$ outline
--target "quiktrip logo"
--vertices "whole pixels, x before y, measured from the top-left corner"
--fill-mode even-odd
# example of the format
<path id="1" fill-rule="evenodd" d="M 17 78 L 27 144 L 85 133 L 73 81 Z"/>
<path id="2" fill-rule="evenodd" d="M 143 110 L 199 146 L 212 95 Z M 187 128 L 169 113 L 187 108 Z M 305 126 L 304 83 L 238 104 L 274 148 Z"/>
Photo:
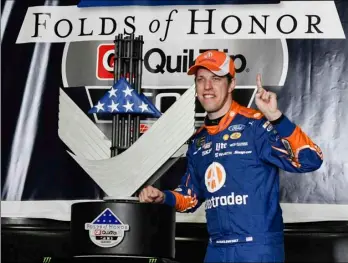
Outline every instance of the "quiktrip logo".
<path id="1" fill-rule="evenodd" d="M 286 77 L 288 65 L 288 53 L 286 41 L 275 39 L 249 40 L 245 39 L 221 39 L 217 40 L 207 39 L 205 40 L 193 40 L 189 42 L 175 41 L 167 43 L 162 43 L 154 41 L 145 41 L 143 48 L 143 80 L 142 87 L 146 89 L 150 89 L 154 88 L 161 91 L 171 89 L 186 89 L 193 84 L 192 76 L 187 75 L 188 68 L 195 63 L 194 61 L 197 56 L 207 50 L 213 49 L 226 52 L 234 60 L 238 81 L 238 86 L 255 86 L 255 77 L 263 67 L 267 65 L 267 70 L 273 74 L 263 74 L 263 84 L 266 86 L 279 86 L 283 85 Z M 64 87 L 97 86 L 110 86 L 113 80 L 113 60 L 115 49 L 114 45 L 112 41 L 85 41 L 83 42 L 72 42 L 65 45 L 62 63 L 62 74 Z M 262 65 L 257 66 L 260 59 L 261 52 L 263 61 Z"/>
<path id="2" fill-rule="evenodd" d="M 97 66 L 96 75 L 99 80 L 113 80 L 114 78 L 114 65 L 115 49 L 115 45 L 113 44 L 102 44 L 98 46 L 97 51 Z"/>
<path id="3" fill-rule="evenodd" d="M 125 232 L 129 230 L 129 225 L 125 224 L 108 208 L 107 208 L 94 219 L 93 222 L 85 224 L 85 230 L 89 231 L 89 236 L 92 242 L 98 246 L 107 248 L 116 246 L 122 242 L 125 236 Z"/>

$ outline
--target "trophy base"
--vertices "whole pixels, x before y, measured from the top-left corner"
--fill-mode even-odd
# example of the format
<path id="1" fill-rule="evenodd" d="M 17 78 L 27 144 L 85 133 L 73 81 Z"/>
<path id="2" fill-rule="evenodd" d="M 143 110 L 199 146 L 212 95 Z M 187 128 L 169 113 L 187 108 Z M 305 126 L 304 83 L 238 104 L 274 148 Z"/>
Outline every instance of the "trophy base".
<path id="1" fill-rule="evenodd" d="M 144 203 L 140 203 L 138 197 L 106 197 L 103 201 L 95 202 L 84 202 L 74 203 L 71 208 L 71 229 L 73 256 L 77 258 L 120 257 L 141 258 L 152 258 L 173 259 L 175 256 L 175 209 L 169 206 L 161 204 Z"/>

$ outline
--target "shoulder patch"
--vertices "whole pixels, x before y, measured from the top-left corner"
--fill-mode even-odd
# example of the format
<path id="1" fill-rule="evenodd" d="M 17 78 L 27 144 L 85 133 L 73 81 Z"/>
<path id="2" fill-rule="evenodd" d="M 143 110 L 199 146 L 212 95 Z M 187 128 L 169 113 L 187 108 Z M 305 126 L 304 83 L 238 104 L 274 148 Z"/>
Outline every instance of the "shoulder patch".
<path id="1" fill-rule="evenodd" d="M 193 142 L 197 139 L 199 139 L 199 135 L 204 128 L 204 126 L 201 126 L 201 127 L 197 129 L 194 133 L 189 139 L 189 141 L 188 139 L 189 144 L 195 143 Z"/>
<path id="2" fill-rule="evenodd" d="M 264 115 L 259 111 L 251 108 L 246 108 L 248 107 L 241 106 L 238 113 L 248 118 L 254 119 L 258 119 L 258 120 L 263 118 Z"/>
<path id="3" fill-rule="evenodd" d="M 194 134 L 193 136 L 195 136 L 199 134 L 204 128 L 204 125 L 199 128 L 197 130 Z"/>

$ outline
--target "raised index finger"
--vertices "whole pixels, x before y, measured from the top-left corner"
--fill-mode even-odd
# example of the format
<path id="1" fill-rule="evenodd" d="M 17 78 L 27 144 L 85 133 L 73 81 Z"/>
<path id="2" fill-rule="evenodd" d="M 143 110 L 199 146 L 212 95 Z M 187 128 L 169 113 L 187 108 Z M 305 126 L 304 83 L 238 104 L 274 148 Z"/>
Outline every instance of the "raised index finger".
<path id="1" fill-rule="evenodd" d="M 257 74 L 256 80 L 257 88 L 257 92 L 259 93 L 263 91 L 261 79 L 261 74 Z"/>

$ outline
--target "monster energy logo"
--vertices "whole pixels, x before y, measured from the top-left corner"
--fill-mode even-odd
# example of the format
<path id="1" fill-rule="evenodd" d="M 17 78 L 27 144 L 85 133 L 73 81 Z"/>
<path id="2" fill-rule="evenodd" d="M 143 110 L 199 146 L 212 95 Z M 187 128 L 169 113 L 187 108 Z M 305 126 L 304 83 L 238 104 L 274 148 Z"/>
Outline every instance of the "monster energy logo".
<path id="1" fill-rule="evenodd" d="M 156 263 L 157 262 L 157 258 L 150 258 L 149 261 L 149 263 Z"/>
<path id="2" fill-rule="evenodd" d="M 51 257 L 44 257 L 43 259 L 43 263 L 50 263 L 51 261 Z"/>

